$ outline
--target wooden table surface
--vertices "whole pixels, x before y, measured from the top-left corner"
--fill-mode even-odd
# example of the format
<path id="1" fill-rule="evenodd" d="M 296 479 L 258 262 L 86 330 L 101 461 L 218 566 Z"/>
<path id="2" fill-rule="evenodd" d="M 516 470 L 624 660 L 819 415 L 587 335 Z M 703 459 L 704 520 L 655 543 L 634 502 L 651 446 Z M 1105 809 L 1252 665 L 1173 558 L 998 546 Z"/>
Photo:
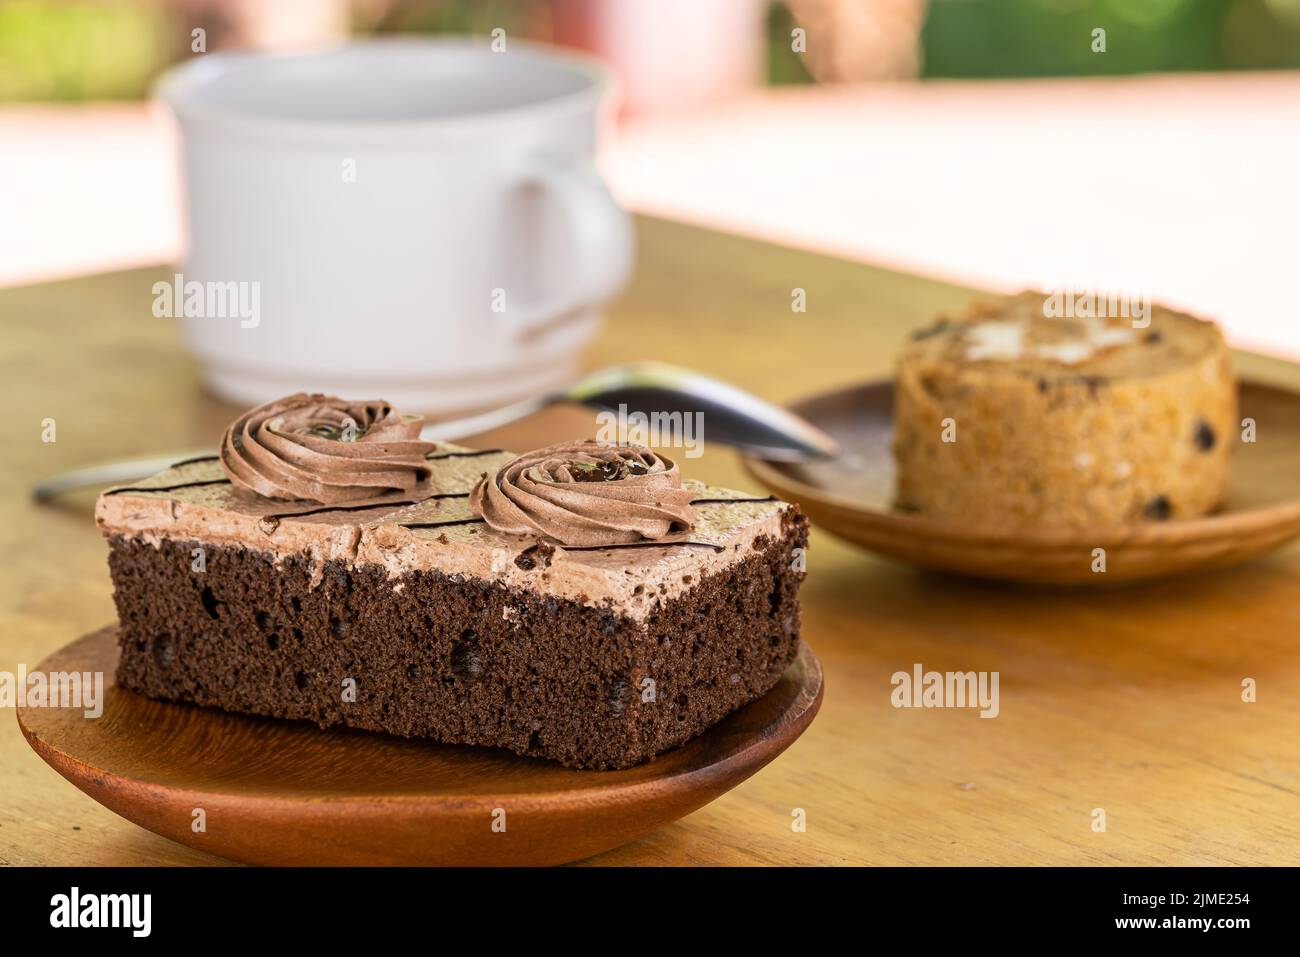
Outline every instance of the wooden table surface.
<path id="1" fill-rule="evenodd" d="M 827 690 L 821 714 L 801 741 L 744 785 L 675 825 L 593 860 L 594 864 L 1300 864 L 1300 546 L 1221 573 L 1107 591 L 1035 590 L 942 577 L 876 559 L 815 530 L 804 592 L 804 636 L 824 662 Z M 105 546 L 92 522 L 90 493 L 58 507 L 36 508 L 26 496 L 35 478 L 117 456 L 212 445 L 234 411 L 205 395 L 173 324 L 150 316 L 151 283 L 171 271 L 161 267 L 0 291 L 0 361 L 9 433 L 0 467 L 0 669 L 32 668 L 61 645 L 114 620 Z M 655 220 L 642 219 L 639 272 L 588 355 L 590 365 L 648 357 L 693 366 L 779 401 L 885 374 L 909 329 L 970 296 L 960 287 Z M 0 865 L 222 863 L 121 820 L 66 783 L 29 751 L 11 714 L 0 719 Z M 989 721 L 970 710 L 895 710 L 889 676 L 919 662 L 928 670 L 999 671 L 1001 714 Z M 564 409 L 490 435 L 491 443 L 523 449 L 592 430 L 590 415 Z M 686 473 L 715 483 L 753 489 L 731 451 L 710 444 L 703 458 L 686 461 Z M 1257 376 L 1300 386 L 1300 368 L 1246 355 L 1240 365 Z M 57 420 L 57 442 L 41 442 L 42 419 Z M 793 288 L 807 290 L 807 312 L 790 310 Z M 1257 679 L 1258 701 L 1241 701 L 1245 677 Z M 806 811 L 806 831 L 790 827 L 795 808 Z M 1096 808 L 1106 811 L 1106 831 L 1092 829 Z"/>

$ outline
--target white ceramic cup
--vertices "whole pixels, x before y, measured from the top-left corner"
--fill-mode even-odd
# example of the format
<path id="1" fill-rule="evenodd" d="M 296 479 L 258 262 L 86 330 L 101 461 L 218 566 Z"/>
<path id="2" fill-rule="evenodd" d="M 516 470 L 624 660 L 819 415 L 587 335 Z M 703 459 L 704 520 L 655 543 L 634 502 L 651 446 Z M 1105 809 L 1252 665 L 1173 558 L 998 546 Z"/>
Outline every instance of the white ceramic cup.
<path id="1" fill-rule="evenodd" d="M 509 41 L 508 52 L 493 52 L 487 41 L 407 39 L 359 42 L 325 50 L 286 54 L 235 52 L 203 55 L 165 74 L 156 93 L 174 111 L 182 131 L 189 242 L 177 290 L 206 296 L 174 307 L 210 387 L 222 397 L 246 406 L 299 390 L 390 400 L 404 411 L 446 413 L 503 403 L 554 386 L 574 373 L 579 351 L 596 331 L 599 305 L 620 290 L 630 273 L 633 244 L 629 217 L 613 200 L 590 164 L 609 77 L 593 62 Z"/>

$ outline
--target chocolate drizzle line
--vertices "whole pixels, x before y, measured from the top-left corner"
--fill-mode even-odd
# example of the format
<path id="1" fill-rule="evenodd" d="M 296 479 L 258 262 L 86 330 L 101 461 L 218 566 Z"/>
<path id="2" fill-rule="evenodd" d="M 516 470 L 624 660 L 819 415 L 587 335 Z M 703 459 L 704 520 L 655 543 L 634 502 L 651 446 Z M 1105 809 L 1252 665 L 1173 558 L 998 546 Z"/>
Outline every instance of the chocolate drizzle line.
<path id="1" fill-rule="evenodd" d="M 658 547 L 689 546 L 706 547 L 711 548 L 716 552 L 725 552 L 726 546 L 713 543 L 683 540 L 673 541 L 644 541 L 629 543 L 617 543 L 606 545 L 576 546 L 569 546 L 557 545 L 556 548 L 563 551 L 590 551 L 614 549 Z M 537 549 L 540 545 L 533 545 L 519 554 L 527 554 Z"/>
<path id="2" fill-rule="evenodd" d="M 452 452 L 440 454 L 431 454 L 426 456 L 426 460 L 430 461 L 454 458 L 463 458 L 476 457 L 494 454 L 500 454 L 506 451 L 502 449 L 489 449 L 485 450 L 480 450 L 461 452 Z"/>
<path id="3" fill-rule="evenodd" d="M 564 551 L 588 551 L 613 549 L 656 547 L 691 546 L 712 548 L 715 552 L 722 552 L 726 550 L 725 546 L 709 542 L 687 541 L 677 540 L 679 541 L 648 541 L 629 543 L 618 543 L 607 545 L 583 546 L 561 546 Z"/>
<path id="4" fill-rule="evenodd" d="M 330 512 L 348 512 L 382 508 L 397 508 L 419 504 L 428 499 L 416 499 L 387 502 L 365 502 L 353 505 L 327 505 L 303 511 L 272 513 L 262 516 L 262 521 L 273 520 L 290 519 Z"/>
<path id="5" fill-rule="evenodd" d="M 451 520 L 438 522 L 416 523 L 400 523 L 400 527 L 411 529 L 423 529 L 452 526 L 484 523 L 482 518 L 470 518 L 469 519 Z"/>
<path id="6" fill-rule="evenodd" d="M 145 487 L 122 487 L 106 491 L 104 495 L 113 495 L 130 492 L 167 492 L 186 488 L 224 484 L 230 484 L 230 480 L 225 478 L 209 480 L 188 482 L 167 486 Z"/>
<path id="7" fill-rule="evenodd" d="M 372 508 L 381 508 L 388 507 L 397 508 L 416 505 L 433 500 L 456 498 L 467 498 L 470 492 L 457 492 L 455 493 L 438 493 L 419 499 L 372 503 L 361 503 L 354 505 L 323 506 L 305 511 L 267 514 L 264 519 L 282 519 L 313 515 L 333 511 L 357 511 Z"/>
<path id="8" fill-rule="evenodd" d="M 185 459 L 171 464 L 168 468 L 178 468 L 187 465 L 210 461 L 219 461 L 219 455 L 213 454 Z"/>
<path id="9" fill-rule="evenodd" d="M 700 498 L 691 500 L 690 505 L 724 503 L 759 503 L 780 501 L 773 494 L 766 497 L 718 498 Z"/>
<path id="10" fill-rule="evenodd" d="M 651 541 L 591 546 L 555 546 L 565 551 L 589 551 L 626 548 L 657 547 L 690 546 L 707 547 L 719 552 L 726 551 L 725 546 L 707 542 L 685 541 Z M 411 529 L 424 529 L 485 523 L 480 517 L 465 519 L 423 523 L 401 523 L 400 527 Z M 523 551 L 521 555 L 536 551 L 541 545 L 533 545 Z"/>

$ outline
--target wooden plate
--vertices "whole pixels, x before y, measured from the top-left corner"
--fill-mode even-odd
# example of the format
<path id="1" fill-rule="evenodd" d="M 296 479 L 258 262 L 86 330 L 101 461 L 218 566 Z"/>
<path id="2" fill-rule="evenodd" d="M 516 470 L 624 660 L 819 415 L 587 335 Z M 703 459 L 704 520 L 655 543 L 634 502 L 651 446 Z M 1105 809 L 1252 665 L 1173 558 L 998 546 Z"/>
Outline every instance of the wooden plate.
<path id="1" fill-rule="evenodd" d="M 874 382 L 805 399 L 790 408 L 840 441 L 845 454 L 835 461 L 796 465 L 745 459 L 752 476 L 782 498 L 798 502 L 814 522 L 846 540 L 892 558 L 934 569 L 1019 582 L 1108 584 L 1230 565 L 1269 552 L 1300 535 L 1300 393 L 1248 380 L 1240 386 L 1241 415 L 1257 420 L 1257 442 L 1241 445 L 1233 457 L 1231 485 L 1224 509 L 1208 517 L 1122 527 L 1041 530 L 1029 533 L 978 530 L 892 510 L 894 468 L 890 445 L 892 434 L 892 383 Z M 1105 548 L 1106 573 L 1093 572 L 1096 548 Z"/>
<path id="2" fill-rule="evenodd" d="M 18 720 L 29 743 L 45 761 L 90 797 L 136 824 L 181 843 L 239 861 L 274 865 L 542 865 L 573 861 L 627 843 L 690 813 L 739 784 L 782 752 L 808 727 L 820 705 L 823 687 L 820 663 L 806 644 L 773 690 L 685 745 L 639 767 L 614 772 L 578 771 L 494 749 L 446 746 L 353 730 L 322 730 L 308 723 L 239 716 L 204 708 L 153 701 L 117 687 L 112 678 L 117 659 L 115 627 L 94 632 L 54 654 L 38 667 L 42 672 L 101 671 L 106 675 L 103 716 L 87 720 L 81 710 L 18 708 Z M 505 832 L 492 828 L 499 809 L 504 811 Z M 196 809 L 202 809 L 206 830 L 195 832 Z"/>

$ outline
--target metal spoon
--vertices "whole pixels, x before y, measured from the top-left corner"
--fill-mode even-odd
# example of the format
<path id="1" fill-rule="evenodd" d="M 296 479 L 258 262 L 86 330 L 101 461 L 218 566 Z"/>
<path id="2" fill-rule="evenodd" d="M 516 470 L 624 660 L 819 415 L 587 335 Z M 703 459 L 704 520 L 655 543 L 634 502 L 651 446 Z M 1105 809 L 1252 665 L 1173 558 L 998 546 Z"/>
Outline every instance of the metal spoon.
<path id="1" fill-rule="evenodd" d="M 422 439 L 444 442 L 494 429 L 558 403 L 574 403 L 609 411 L 643 415 L 680 413 L 681 418 L 665 420 L 691 429 L 699 421 L 703 428 L 690 433 L 694 442 L 715 441 L 762 459 L 787 462 L 829 458 L 839 454 L 838 445 L 831 437 L 798 416 L 735 387 L 693 371 L 658 362 L 639 362 L 604 368 L 584 376 L 558 392 L 523 400 L 486 413 L 430 424 L 421 431 Z M 34 485 L 33 496 L 40 503 L 68 491 L 133 481 L 156 473 L 183 459 L 210 454 L 210 451 L 192 451 L 103 463 L 63 473 Z M 700 414 L 687 425 L 685 417 Z"/>

